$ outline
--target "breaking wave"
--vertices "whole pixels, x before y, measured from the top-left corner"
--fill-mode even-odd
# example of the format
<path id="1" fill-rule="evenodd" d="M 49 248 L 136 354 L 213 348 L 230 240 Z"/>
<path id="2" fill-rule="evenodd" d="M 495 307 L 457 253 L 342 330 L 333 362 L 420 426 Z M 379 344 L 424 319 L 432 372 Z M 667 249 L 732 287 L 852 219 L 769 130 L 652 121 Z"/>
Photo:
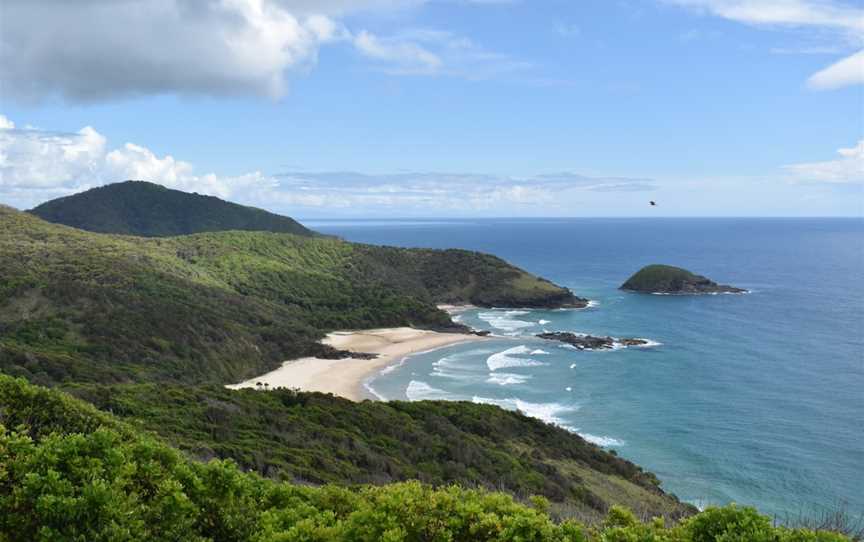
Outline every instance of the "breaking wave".
<path id="1" fill-rule="evenodd" d="M 409 401 L 436 400 L 454 400 L 455 396 L 447 391 L 435 388 L 422 381 L 411 380 L 405 392 Z"/>
<path id="2" fill-rule="evenodd" d="M 532 403 L 516 398 L 500 399 L 496 399 L 474 396 L 472 402 L 480 404 L 489 404 L 510 410 L 515 410 L 521 412 L 527 416 L 573 431 L 572 427 L 568 427 L 559 415 L 577 410 L 576 407 L 569 406 L 558 403 Z"/>
<path id="3" fill-rule="evenodd" d="M 502 330 L 508 334 L 518 334 L 519 330 L 530 327 L 536 326 L 536 323 L 515 318 L 514 317 L 529 314 L 529 311 L 517 310 L 507 310 L 505 311 L 496 311 L 482 312 L 477 315 L 479 319 L 487 323 L 494 328 Z"/>
<path id="4" fill-rule="evenodd" d="M 625 442 L 608 436 L 599 436 L 588 433 L 583 433 L 576 431 L 580 436 L 587 441 L 602 447 L 624 446 Z"/>
<path id="5" fill-rule="evenodd" d="M 491 355 L 487 359 L 487 365 L 490 371 L 494 371 L 505 368 L 516 367 L 528 367 L 545 365 L 546 364 L 530 358 L 515 357 L 519 355 L 531 354 L 531 350 L 525 345 L 520 345 Z"/>
<path id="6" fill-rule="evenodd" d="M 523 375 L 512 373 L 490 373 L 486 381 L 486 382 L 503 386 L 523 384 L 533 377 L 530 375 Z"/>

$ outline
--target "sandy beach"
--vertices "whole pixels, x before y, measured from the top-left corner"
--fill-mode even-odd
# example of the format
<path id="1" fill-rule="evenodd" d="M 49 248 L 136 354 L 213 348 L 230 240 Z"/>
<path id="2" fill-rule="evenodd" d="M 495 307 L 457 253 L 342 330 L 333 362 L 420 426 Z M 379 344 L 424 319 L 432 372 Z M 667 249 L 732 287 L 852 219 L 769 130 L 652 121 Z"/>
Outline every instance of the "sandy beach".
<path id="1" fill-rule="evenodd" d="M 365 380 L 386 367 L 398 362 L 409 355 L 468 341 L 482 341 L 485 337 L 456 333 L 442 333 L 404 327 L 372 330 L 332 332 L 322 342 L 336 348 L 355 352 L 379 354 L 377 358 L 369 360 L 352 358 L 333 360 L 314 358 L 303 358 L 286 362 L 278 369 L 238 384 L 226 386 L 231 389 L 256 388 L 258 383 L 267 384 L 270 389 L 281 387 L 334 394 L 352 400 L 374 399 L 363 386 Z"/>

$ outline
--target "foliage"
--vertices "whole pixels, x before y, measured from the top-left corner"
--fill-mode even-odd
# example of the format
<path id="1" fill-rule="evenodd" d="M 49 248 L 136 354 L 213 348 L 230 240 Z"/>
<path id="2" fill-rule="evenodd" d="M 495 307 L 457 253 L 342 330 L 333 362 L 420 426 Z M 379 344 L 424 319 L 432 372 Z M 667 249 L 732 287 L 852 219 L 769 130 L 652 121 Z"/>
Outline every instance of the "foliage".
<path id="1" fill-rule="evenodd" d="M 128 181 L 99 187 L 80 193 L 43 203 L 29 212 L 48 221 L 94 232 L 133 235 L 148 237 L 162 237 L 205 232 L 235 230 L 269 231 L 310 236 L 316 234 L 294 220 L 259 209 L 235 204 L 210 196 L 191 194 L 143 181 Z"/>
<path id="2" fill-rule="evenodd" d="M 376 484 L 415 479 L 437 486 L 453 483 L 502 490 L 522 497 L 540 495 L 585 517 L 598 516 L 612 504 L 625 504 L 646 514 L 677 518 L 691 513 L 693 508 L 662 492 L 656 478 L 630 462 L 609 453 L 570 432 L 513 412 L 487 405 L 447 402 L 365 402 L 358 404 L 329 395 L 281 390 L 262 392 L 251 390 L 231 391 L 221 387 L 198 387 L 155 385 L 75 385 L 66 390 L 115 415 L 153 429 L 173 445 L 198 459 L 231 458 L 243 468 L 266 476 L 307 483 Z"/>
<path id="3" fill-rule="evenodd" d="M 265 232 L 232 231 L 153 239 L 92 233 L 47 223 L 31 215 L 0 207 L 0 366 L 0 370 L 38 383 L 160 381 L 195 383 L 240 381 L 274 368 L 284 360 L 321 352 L 320 338 L 331 330 L 402 326 L 461 331 L 435 304 L 446 300 L 492 304 L 517 299 L 525 305 L 554 304 L 573 296 L 567 290 L 536 278 L 491 256 L 463 251 L 418 251 L 354 245 L 337 239 Z M 440 282 L 445 268 L 454 282 L 453 290 Z M 456 285 L 457 278 L 472 287 Z"/>
<path id="4" fill-rule="evenodd" d="M 642 542 L 843 542 L 846 538 L 838 534 L 772 527 L 769 520 L 749 508 L 712 508 L 671 527 L 658 520 L 643 524 L 623 508 L 613 507 L 603 524 L 589 529 L 573 521 L 555 522 L 546 512 L 544 499 L 532 499 L 532 505 L 521 504 L 508 495 L 452 486 L 436 489 L 418 482 L 350 488 L 332 486 L 312 487 L 276 482 L 240 471 L 232 461 L 192 462 L 154 438 L 57 391 L 43 390 L 19 380 L 0 377 L 3 401 L 0 410 L 0 542 L 74 540 L 100 541 L 155 540 L 280 542 L 307 541 L 433 541 Z M 48 415 L 32 407 L 37 399 L 50 403 Z"/>

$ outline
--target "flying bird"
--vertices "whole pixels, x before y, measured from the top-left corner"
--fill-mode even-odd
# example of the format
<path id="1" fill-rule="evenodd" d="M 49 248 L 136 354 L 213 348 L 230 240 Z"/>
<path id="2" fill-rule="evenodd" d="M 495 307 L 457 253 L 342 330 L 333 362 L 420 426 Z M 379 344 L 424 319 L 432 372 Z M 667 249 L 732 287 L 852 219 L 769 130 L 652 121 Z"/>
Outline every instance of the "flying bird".
<path id="1" fill-rule="evenodd" d="M 649 202 L 651 206 L 655 206 L 657 205 L 655 201 L 651 201 Z"/>

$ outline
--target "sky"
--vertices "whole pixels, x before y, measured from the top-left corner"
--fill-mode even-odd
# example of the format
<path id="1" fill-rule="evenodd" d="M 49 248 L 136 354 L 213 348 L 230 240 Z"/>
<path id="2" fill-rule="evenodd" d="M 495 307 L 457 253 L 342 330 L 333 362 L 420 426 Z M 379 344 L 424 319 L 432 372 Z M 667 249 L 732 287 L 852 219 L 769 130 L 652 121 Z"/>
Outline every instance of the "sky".
<path id="1" fill-rule="evenodd" d="M 864 7 L 857 1 L 829 0 L 78 0 L 1 0 L 0 5 L 0 202 L 20 209 L 104 184 L 135 178 L 215 196 L 301 218 L 693 216 L 864 216 Z"/>

